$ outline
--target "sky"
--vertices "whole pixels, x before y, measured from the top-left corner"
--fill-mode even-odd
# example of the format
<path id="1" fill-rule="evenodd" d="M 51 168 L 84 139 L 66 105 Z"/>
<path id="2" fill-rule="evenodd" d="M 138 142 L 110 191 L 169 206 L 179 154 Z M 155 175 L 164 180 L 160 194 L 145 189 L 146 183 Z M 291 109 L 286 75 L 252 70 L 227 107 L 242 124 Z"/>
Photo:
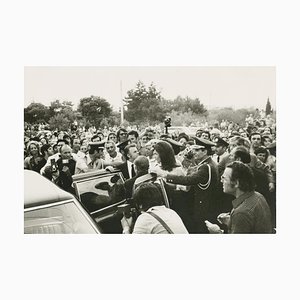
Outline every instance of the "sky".
<path id="1" fill-rule="evenodd" d="M 180 66 L 166 67 L 69 67 L 26 66 L 24 70 L 25 107 L 34 101 L 48 106 L 55 99 L 71 101 L 76 109 L 80 99 L 91 95 L 104 97 L 116 110 L 120 105 L 122 97 L 127 95 L 127 91 L 135 87 L 140 79 L 147 87 L 153 82 L 165 99 L 171 100 L 179 96 L 185 97 L 198 98 L 207 108 L 222 107 L 244 108 L 253 107 L 261 109 L 265 108 L 268 97 L 272 107 L 276 108 L 276 68 L 271 66 L 249 67 L 250 66 L 228 67 L 184 67 Z"/>

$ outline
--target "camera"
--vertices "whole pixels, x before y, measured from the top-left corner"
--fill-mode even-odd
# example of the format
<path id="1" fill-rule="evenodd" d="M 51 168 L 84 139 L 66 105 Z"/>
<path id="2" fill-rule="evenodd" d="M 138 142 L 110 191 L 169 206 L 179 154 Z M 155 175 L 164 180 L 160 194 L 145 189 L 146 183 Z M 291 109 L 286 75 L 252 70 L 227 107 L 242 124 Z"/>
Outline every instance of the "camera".
<path id="1" fill-rule="evenodd" d="M 117 208 L 118 213 L 122 213 L 126 218 L 130 218 L 131 216 L 131 209 L 130 204 L 125 203 L 125 204 L 118 205 Z"/>
<path id="2" fill-rule="evenodd" d="M 57 171 L 58 169 L 57 163 L 56 163 L 55 159 L 52 159 L 50 160 L 51 164 L 51 172 L 53 173 Z"/>
<path id="3" fill-rule="evenodd" d="M 164 121 L 165 127 L 171 127 L 171 118 L 170 117 L 166 117 Z"/>

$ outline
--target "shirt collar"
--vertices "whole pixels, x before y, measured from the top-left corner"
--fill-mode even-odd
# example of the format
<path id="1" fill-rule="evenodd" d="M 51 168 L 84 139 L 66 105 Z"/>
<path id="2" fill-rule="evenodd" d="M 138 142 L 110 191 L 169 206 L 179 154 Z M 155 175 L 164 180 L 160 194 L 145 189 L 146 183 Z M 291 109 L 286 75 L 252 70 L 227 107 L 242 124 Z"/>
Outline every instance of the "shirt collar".
<path id="1" fill-rule="evenodd" d="M 237 198 L 232 201 L 233 208 L 235 209 L 241 204 L 248 198 L 254 194 L 254 191 L 250 191 L 252 192 L 246 192 Z"/>

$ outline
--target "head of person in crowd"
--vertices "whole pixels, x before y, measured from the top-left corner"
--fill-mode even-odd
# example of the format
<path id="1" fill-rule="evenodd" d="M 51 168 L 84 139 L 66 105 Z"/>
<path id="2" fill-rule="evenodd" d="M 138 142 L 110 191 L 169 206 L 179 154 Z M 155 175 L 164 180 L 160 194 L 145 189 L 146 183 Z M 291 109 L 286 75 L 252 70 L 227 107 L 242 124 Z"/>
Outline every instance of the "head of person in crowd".
<path id="1" fill-rule="evenodd" d="M 80 139 L 76 138 L 73 139 L 72 148 L 74 153 L 77 153 L 80 149 L 81 144 L 80 143 Z"/>
<path id="2" fill-rule="evenodd" d="M 249 164 L 251 162 L 251 158 L 250 154 L 249 149 L 244 146 L 238 146 L 234 148 L 231 154 L 233 158 L 234 161 L 239 161 L 244 163 L 245 164 Z"/>
<path id="3" fill-rule="evenodd" d="M 90 157 L 92 160 L 93 161 L 100 158 L 104 158 L 103 157 L 104 146 L 105 142 L 97 141 L 99 142 L 90 142 L 88 145 L 88 153 Z"/>
<path id="4" fill-rule="evenodd" d="M 50 155 L 51 157 L 54 153 L 53 148 L 50 144 L 46 144 L 42 146 L 41 149 L 41 153 L 43 157 L 47 160 Z"/>
<path id="5" fill-rule="evenodd" d="M 205 130 L 205 131 L 202 132 L 200 138 L 208 140 L 210 140 L 211 136 L 210 138 L 210 132 Z"/>
<path id="6" fill-rule="evenodd" d="M 186 148 L 183 144 L 173 139 L 168 137 L 169 138 L 164 138 L 161 140 L 168 142 L 171 146 L 174 152 L 175 156 L 177 155 Z"/>
<path id="7" fill-rule="evenodd" d="M 114 132 L 110 132 L 107 137 L 107 141 L 114 141 L 112 142 L 117 143 L 118 139 L 117 140 L 117 136 Z"/>
<path id="8" fill-rule="evenodd" d="M 190 148 L 193 154 L 193 158 L 197 164 L 206 159 L 212 154 L 212 150 L 211 147 L 216 145 L 215 144 L 215 143 L 205 139 L 194 137 L 196 145 L 191 145 Z"/>
<path id="9" fill-rule="evenodd" d="M 216 138 L 221 136 L 221 131 L 216 127 L 214 127 L 210 132 L 210 140 L 212 140 L 212 141 Z M 218 126 L 218 124 L 215 124 L 215 126 Z"/>
<path id="10" fill-rule="evenodd" d="M 238 146 L 244 146 L 249 149 L 250 149 L 251 145 L 250 141 L 246 138 L 239 136 L 235 136 L 229 139 L 229 152 L 231 153 L 234 148 Z"/>
<path id="11" fill-rule="evenodd" d="M 261 142 L 262 146 L 267 147 L 273 142 L 271 135 L 264 134 L 262 137 Z"/>
<path id="12" fill-rule="evenodd" d="M 148 173 L 149 169 L 149 161 L 147 157 L 145 156 L 139 155 L 141 156 L 137 156 L 134 161 L 134 168 L 137 175 L 138 176 L 140 176 Z"/>
<path id="13" fill-rule="evenodd" d="M 226 152 L 229 145 L 226 141 L 219 137 L 218 137 L 214 139 L 215 145 L 216 143 L 215 150 L 215 154 L 219 156 L 223 155 Z"/>
<path id="14" fill-rule="evenodd" d="M 145 212 L 152 207 L 156 206 L 160 206 L 163 205 L 163 197 L 162 193 L 158 187 L 153 183 L 152 183 L 146 182 L 148 183 L 143 183 L 137 187 L 137 188 L 134 193 L 133 198 L 134 202 L 136 203 L 138 207 L 141 212 Z"/>
<path id="15" fill-rule="evenodd" d="M 263 131 L 263 135 L 271 135 L 272 134 L 272 130 L 271 127 L 265 127 Z"/>
<path id="16" fill-rule="evenodd" d="M 269 152 L 267 148 L 263 146 L 261 146 L 256 149 L 255 150 L 254 152 L 258 159 L 262 161 L 264 163 L 266 163 L 267 159 L 269 155 Z"/>
<path id="17" fill-rule="evenodd" d="M 148 141 L 149 141 L 148 136 L 147 132 L 146 134 L 145 132 L 140 138 L 140 143 L 141 147 L 145 147 Z"/>
<path id="18" fill-rule="evenodd" d="M 64 145 L 68 145 L 68 142 L 66 140 L 60 139 L 59 139 L 56 144 L 56 145 L 53 146 L 53 150 L 55 154 L 56 153 L 60 152 L 60 148 Z"/>
<path id="19" fill-rule="evenodd" d="M 261 146 L 262 138 L 261 134 L 260 134 L 257 132 L 252 132 L 250 136 L 251 147 L 255 150 L 257 148 Z"/>
<path id="20" fill-rule="evenodd" d="M 221 182 L 223 183 L 223 193 L 230 194 L 236 197 L 240 196 L 240 195 L 245 193 L 254 191 L 255 187 L 255 182 L 253 173 L 250 167 L 244 163 L 237 161 L 233 161 L 235 162 L 228 164 L 221 178 Z"/>
<path id="21" fill-rule="evenodd" d="M 63 138 L 66 142 L 67 145 L 71 145 L 72 143 L 71 137 L 67 134 L 65 134 L 64 133 Z"/>
<path id="22" fill-rule="evenodd" d="M 105 145 L 105 148 L 108 154 L 112 157 L 114 157 L 117 153 L 116 148 L 116 144 L 112 141 L 107 141 Z"/>
<path id="23" fill-rule="evenodd" d="M 46 137 L 42 136 L 41 135 L 40 140 L 41 145 L 45 145 L 48 144 L 48 139 Z"/>
<path id="24" fill-rule="evenodd" d="M 128 139 L 128 135 L 126 129 L 122 128 L 120 128 L 117 132 L 117 139 L 118 143 L 122 143 L 126 141 Z"/>
<path id="25" fill-rule="evenodd" d="M 202 133 L 204 130 L 201 128 L 197 130 L 195 136 L 199 138 L 201 137 Z"/>
<path id="26" fill-rule="evenodd" d="M 79 151 L 83 153 L 87 153 L 88 145 L 85 143 L 83 143 L 80 147 Z"/>
<path id="27" fill-rule="evenodd" d="M 103 141 L 104 139 L 104 133 L 102 131 L 98 130 L 96 134 L 97 134 L 97 135 L 100 139 L 100 141 Z"/>
<path id="28" fill-rule="evenodd" d="M 36 141 L 30 141 L 27 145 L 27 155 L 30 156 L 31 156 L 35 158 L 39 156 L 40 156 L 40 147 L 38 142 Z"/>
<path id="29" fill-rule="evenodd" d="M 100 142 L 101 140 L 101 138 L 96 134 L 91 137 L 91 142 Z"/>
<path id="30" fill-rule="evenodd" d="M 178 142 L 184 145 L 185 146 L 189 140 L 190 139 L 189 136 L 185 133 L 180 133 L 178 136 Z"/>
<path id="31" fill-rule="evenodd" d="M 68 160 L 72 158 L 72 150 L 70 146 L 65 144 L 66 145 L 62 145 L 60 148 L 60 154 L 62 159 L 68 159 Z"/>
<path id="32" fill-rule="evenodd" d="M 163 170 L 170 171 L 177 167 L 174 151 L 172 147 L 168 142 L 164 141 L 160 141 L 154 145 L 153 156 L 155 158 L 157 162 L 161 164 L 161 167 Z"/>
<path id="33" fill-rule="evenodd" d="M 137 148 L 137 145 L 133 143 L 129 144 L 124 148 L 124 157 L 131 162 L 135 162 L 133 161 L 139 156 L 139 152 Z"/>
<path id="34" fill-rule="evenodd" d="M 146 133 L 148 137 L 148 139 L 149 141 L 156 138 L 156 134 L 154 130 L 150 128 L 148 128 L 146 129 Z"/>
<path id="35" fill-rule="evenodd" d="M 138 145 L 138 143 L 139 135 L 137 131 L 133 130 L 132 130 L 128 132 L 128 137 L 129 141 L 131 144 L 135 144 Z"/>

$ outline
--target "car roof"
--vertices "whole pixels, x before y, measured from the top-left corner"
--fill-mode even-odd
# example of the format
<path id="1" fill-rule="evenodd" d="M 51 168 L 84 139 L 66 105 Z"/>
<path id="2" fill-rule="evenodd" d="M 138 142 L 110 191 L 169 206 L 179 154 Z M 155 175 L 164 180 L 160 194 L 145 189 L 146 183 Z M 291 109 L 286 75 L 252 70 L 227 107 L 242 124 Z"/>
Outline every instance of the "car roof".
<path id="1" fill-rule="evenodd" d="M 61 189 L 45 177 L 34 171 L 28 170 L 24 170 L 24 208 L 26 208 L 48 204 L 50 204 L 61 201 L 74 199 L 73 195 Z"/>

